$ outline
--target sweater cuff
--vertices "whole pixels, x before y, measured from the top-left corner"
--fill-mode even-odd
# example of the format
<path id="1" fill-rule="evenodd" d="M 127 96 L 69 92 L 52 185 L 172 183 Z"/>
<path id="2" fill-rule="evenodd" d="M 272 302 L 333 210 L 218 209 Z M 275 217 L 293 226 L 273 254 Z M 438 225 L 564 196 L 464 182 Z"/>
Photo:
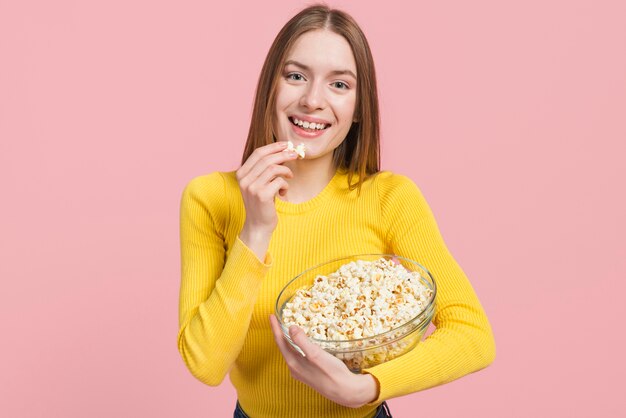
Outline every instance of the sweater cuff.
<path id="1" fill-rule="evenodd" d="M 216 283 L 216 290 L 222 292 L 231 301 L 232 307 L 240 303 L 248 303 L 255 299 L 258 291 L 271 266 L 271 258 L 268 254 L 265 259 L 266 263 L 261 262 L 253 251 L 246 246 L 242 241 L 237 238 L 226 257 L 226 262 L 220 279 Z"/>
<path id="2" fill-rule="evenodd" d="M 384 373 L 377 373 L 377 371 L 363 370 L 362 371 L 363 374 L 367 373 L 373 376 L 377 384 L 378 392 L 378 397 L 371 402 L 366 404 L 366 406 L 372 406 L 376 407 L 386 400 L 391 397 L 387 390 L 383 390 L 383 386 L 381 383 L 381 378 L 385 379 Z M 388 385 L 385 383 L 384 389 L 388 389 Z"/>
<path id="3" fill-rule="evenodd" d="M 262 270 L 262 273 L 265 273 L 267 269 L 272 266 L 273 261 L 269 252 L 266 253 L 263 261 L 259 260 L 255 253 L 237 236 L 228 258 L 235 258 L 238 263 L 245 263 L 242 267 L 248 270 Z"/>
<path id="4" fill-rule="evenodd" d="M 422 341 L 414 348 L 410 352 L 384 363 L 380 364 L 369 369 L 362 370 L 362 373 L 368 373 L 374 376 L 379 384 L 379 395 L 377 399 L 367 405 L 376 405 L 388 399 L 404 395 L 408 393 L 417 392 L 443 383 L 443 379 L 440 375 L 436 360 L 425 349 L 425 341 Z M 412 388 L 408 392 L 407 388 Z"/>
<path id="5" fill-rule="evenodd" d="M 375 380 L 377 384 L 378 394 L 377 398 L 375 399 L 371 402 L 366 404 L 366 406 L 371 406 L 376 407 L 379 405 L 388 398 L 383 394 L 382 385 L 381 385 L 379 377 L 378 378 L 374 371 L 374 373 L 368 370 L 362 370 L 363 375 L 364 374 L 370 374 Z"/>

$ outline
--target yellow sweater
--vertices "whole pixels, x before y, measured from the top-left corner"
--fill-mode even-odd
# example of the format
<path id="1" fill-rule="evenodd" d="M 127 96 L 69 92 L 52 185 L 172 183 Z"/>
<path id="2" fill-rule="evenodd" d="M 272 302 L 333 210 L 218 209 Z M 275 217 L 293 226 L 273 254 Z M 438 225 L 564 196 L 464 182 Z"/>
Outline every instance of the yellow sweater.
<path id="1" fill-rule="evenodd" d="M 369 417 L 382 401 L 442 384 L 485 367 L 494 360 L 495 346 L 489 322 L 468 280 L 445 246 L 430 208 L 413 182 L 405 176 L 382 172 L 365 181 L 360 194 L 349 190 L 345 173 L 338 171 L 323 191 L 313 199 L 297 204 L 275 199 L 279 221 L 270 243 L 266 259 L 262 263 L 237 236 L 245 221 L 245 208 L 234 172 L 209 174 L 192 179 L 182 194 L 180 218 L 181 260 L 182 275 L 180 293 L 178 348 L 187 367 L 196 378 L 211 386 L 219 385 L 228 372 L 244 411 L 252 418 L 272 418 Z M 389 362 L 364 370 L 374 376 L 380 384 L 379 399 L 356 410 L 341 406 L 325 398 L 306 385 L 292 378 L 271 333 L 268 315 L 274 312 L 276 298 L 283 286 L 300 271 L 331 259 L 362 253 L 394 253 L 419 262 L 432 273 L 438 288 L 436 309 L 433 322 L 437 329 L 412 351 Z"/>

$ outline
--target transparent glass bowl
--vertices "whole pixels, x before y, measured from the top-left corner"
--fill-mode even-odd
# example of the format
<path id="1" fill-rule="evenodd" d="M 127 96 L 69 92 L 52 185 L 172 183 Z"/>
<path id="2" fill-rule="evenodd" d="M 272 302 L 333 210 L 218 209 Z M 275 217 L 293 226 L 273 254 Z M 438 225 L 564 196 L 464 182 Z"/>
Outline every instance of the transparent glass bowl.
<path id="1" fill-rule="evenodd" d="M 391 260 L 396 264 L 402 264 L 407 270 L 419 272 L 423 284 L 432 291 L 431 297 L 427 302 L 425 309 L 415 317 L 391 330 L 374 336 L 349 340 L 321 340 L 309 337 L 309 340 L 315 343 L 344 362 L 353 373 L 360 373 L 362 369 L 372 367 L 400 356 L 411 350 L 420 342 L 432 319 L 435 307 L 436 291 L 436 284 L 428 270 L 416 262 L 396 255 L 382 254 L 359 254 L 326 262 L 304 271 L 291 280 L 281 291 L 276 302 L 275 310 L 285 338 L 297 350 L 302 353 L 299 347 L 292 341 L 282 316 L 283 308 L 293 297 L 298 289 L 311 289 L 315 278 L 319 275 L 327 276 L 336 271 L 343 265 L 357 260 L 374 261 L 383 258 Z"/>

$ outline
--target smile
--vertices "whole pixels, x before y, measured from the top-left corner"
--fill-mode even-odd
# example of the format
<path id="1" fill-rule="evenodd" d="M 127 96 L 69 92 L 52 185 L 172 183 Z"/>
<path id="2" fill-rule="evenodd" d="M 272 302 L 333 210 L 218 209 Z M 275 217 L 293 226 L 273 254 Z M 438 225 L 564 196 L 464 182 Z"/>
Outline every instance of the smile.
<path id="1" fill-rule="evenodd" d="M 294 117 L 289 117 L 290 122 L 295 125 L 308 131 L 314 132 L 315 131 L 320 131 L 326 129 L 331 125 L 329 124 L 317 123 L 305 121 L 300 120 Z"/>

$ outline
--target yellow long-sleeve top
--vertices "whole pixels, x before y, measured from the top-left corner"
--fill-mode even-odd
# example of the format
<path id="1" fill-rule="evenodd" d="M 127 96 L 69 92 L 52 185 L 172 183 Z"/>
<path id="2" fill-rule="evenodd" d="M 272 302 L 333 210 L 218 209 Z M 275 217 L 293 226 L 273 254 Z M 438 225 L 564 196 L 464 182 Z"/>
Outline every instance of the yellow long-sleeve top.
<path id="1" fill-rule="evenodd" d="M 382 401 L 442 384 L 487 366 L 495 357 L 495 346 L 489 322 L 466 276 L 450 254 L 441 236 L 430 208 L 415 184 L 407 177 L 382 171 L 363 182 L 360 194 L 349 190 L 346 173 L 338 171 L 323 191 L 311 200 L 296 204 L 276 199 L 278 225 L 272 236 L 266 258 L 262 261 L 237 237 L 245 221 L 245 209 L 235 173 L 216 173 L 193 178 L 182 194 L 180 220 L 182 278 L 180 292 L 178 347 L 186 366 L 197 379 L 211 386 L 219 385 L 228 372 L 244 411 L 252 418 L 269 418 L 370 417 Z M 433 322 L 437 329 L 408 354 L 363 371 L 372 374 L 378 381 L 380 390 L 378 399 L 360 408 L 347 408 L 328 400 L 307 385 L 293 379 L 273 338 L 268 318 L 274 311 L 277 296 L 287 282 L 305 269 L 335 258 L 364 253 L 393 253 L 417 261 L 430 271 L 437 283 L 437 301 Z"/>

